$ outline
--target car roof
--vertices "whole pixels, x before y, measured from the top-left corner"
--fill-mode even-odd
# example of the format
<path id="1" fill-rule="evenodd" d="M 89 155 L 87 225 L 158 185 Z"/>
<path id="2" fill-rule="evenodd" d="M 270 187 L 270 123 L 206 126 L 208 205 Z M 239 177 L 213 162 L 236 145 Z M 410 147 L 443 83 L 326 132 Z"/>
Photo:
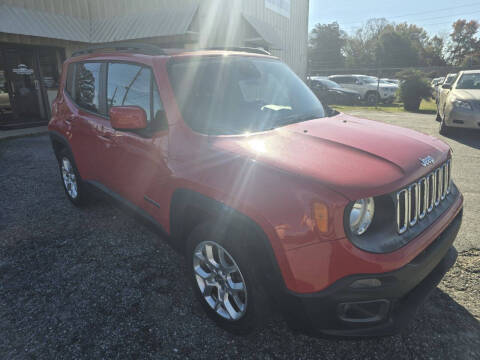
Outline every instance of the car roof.
<path id="1" fill-rule="evenodd" d="M 114 59 L 117 57 L 123 57 L 127 56 L 133 58 L 147 58 L 168 57 L 172 58 L 183 57 L 212 56 L 238 56 L 259 57 L 275 59 L 279 59 L 278 58 L 267 53 L 252 52 L 247 49 L 243 50 L 240 48 L 236 48 L 236 50 L 212 49 L 162 49 L 162 53 L 145 53 L 133 51 L 121 50 L 115 50 L 111 51 L 99 49 L 98 52 L 83 53 L 75 54 L 66 61 L 73 62 L 89 60 L 110 58 Z"/>
<path id="2" fill-rule="evenodd" d="M 464 74 L 475 74 L 480 73 L 480 70 L 465 70 L 461 72 Z"/>

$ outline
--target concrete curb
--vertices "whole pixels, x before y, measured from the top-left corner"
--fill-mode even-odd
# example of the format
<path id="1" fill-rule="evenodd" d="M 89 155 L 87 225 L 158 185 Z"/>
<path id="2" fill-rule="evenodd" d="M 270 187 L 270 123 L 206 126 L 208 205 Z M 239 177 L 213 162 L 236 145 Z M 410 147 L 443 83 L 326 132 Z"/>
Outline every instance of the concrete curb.
<path id="1" fill-rule="evenodd" d="M 14 130 L 0 131 L 0 141 L 18 138 L 25 137 L 33 136 L 37 136 L 45 134 L 49 131 L 48 130 L 47 126 L 40 126 L 42 127 L 37 127 L 22 129 Z"/>

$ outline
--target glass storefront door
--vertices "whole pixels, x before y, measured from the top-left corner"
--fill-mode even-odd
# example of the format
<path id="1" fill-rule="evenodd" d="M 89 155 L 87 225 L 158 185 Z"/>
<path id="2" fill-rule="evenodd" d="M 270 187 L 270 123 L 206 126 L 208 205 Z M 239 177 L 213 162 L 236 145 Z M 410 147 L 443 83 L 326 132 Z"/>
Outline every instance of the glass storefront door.
<path id="1" fill-rule="evenodd" d="M 56 94 L 59 75 L 58 66 L 59 62 L 57 48 L 42 48 L 18 45 L 0 45 L 0 130 L 5 130 L 32 126 L 45 125 L 48 120 L 51 101 Z"/>

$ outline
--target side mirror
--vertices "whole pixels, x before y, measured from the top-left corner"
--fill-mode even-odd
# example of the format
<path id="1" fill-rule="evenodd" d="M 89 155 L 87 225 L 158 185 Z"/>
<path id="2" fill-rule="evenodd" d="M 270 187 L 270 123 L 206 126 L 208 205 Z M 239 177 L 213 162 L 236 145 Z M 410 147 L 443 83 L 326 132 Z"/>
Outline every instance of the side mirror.
<path id="1" fill-rule="evenodd" d="M 109 113 L 111 124 L 114 129 L 121 130 L 129 130 L 142 129 L 146 128 L 148 124 L 145 111 L 141 108 L 136 106 L 116 106 L 110 108 Z"/>
<path id="2" fill-rule="evenodd" d="M 452 85 L 448 84 L 443 84 L 442 87 L 444 89 L 452 89 Z"/>

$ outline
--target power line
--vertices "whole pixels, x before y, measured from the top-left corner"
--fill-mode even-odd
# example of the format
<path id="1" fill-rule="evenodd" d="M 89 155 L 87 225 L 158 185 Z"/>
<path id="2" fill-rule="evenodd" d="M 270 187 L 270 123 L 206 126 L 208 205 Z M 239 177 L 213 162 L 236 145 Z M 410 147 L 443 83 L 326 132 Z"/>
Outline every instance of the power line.
<path id="1" fill-rule="evenodd" d="M 416 20 L 414 20 L 415 22 L 420 21 L 433 20 L 445 18 L 461 16 L 467 16 L 471 14 L 475 14 L 480 13 L 480 10 L 476 11 L 473 11 L 468 14 L 457 14 L 453 15 L 453 14 L 436 17 L 425 18 Z"/>
<path id="2" fill-rule="evenodd" d="M 477 3 L 473 3 L 455 6 L 456 7 L 451 7 L 434 10 L 427 11 L 423 12 L 419 12 L 401 15 L 391 16 L 388 17 L 388 19 L 394 19 L 403 18 L 407 17 L 420 15 L 433 13 L 462 8 L 476 6 L 480 6 L 480 2 L 475 2 Z M 351 22 L 343 23 L 343 25 L 358 24 L 364 23 L 366 21 L 357 21 L 355 22 Z M 453 16 L 464 16 L 462 15 L 450 15 Z M 423 19 L 419 19 L 420 21 Z"/>

